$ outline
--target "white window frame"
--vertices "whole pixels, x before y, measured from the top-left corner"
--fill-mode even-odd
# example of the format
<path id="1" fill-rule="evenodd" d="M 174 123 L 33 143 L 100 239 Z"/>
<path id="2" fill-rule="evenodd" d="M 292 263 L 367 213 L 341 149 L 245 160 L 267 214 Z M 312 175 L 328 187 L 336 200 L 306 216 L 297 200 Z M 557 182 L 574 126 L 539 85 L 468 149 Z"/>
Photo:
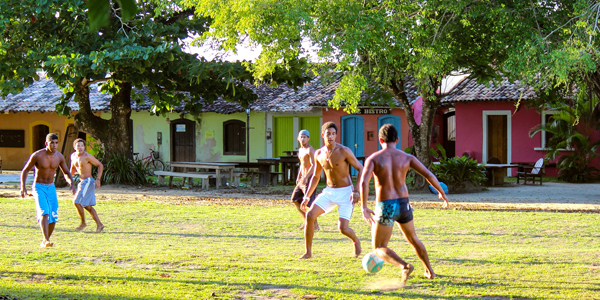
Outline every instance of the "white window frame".
<path id="1" fill-rule="evenodd" d="M 545 143 L 546 143 L 546 131 L 541 130 L 543 131 L 539 132 L 541 133 L 541 144 L 540 142 L 541 147 L 537 147 L 533 149 L 543 151 L 548 150 Z M 557 114 L 558 112 L 554 110 L 544 110 L 546 111 L 542 111 L 541 118 L 541 123 L 543 127 L 546 123 L 546 116 L 550 114 L 551 115 Z M 563 149 L 561 150 L 565 150 L 567 149 Z"/>
<path id="2" fill-rule="evenodd" d="M 511 120 L 512 112 L 509 110 L 493 110 L 491 111 L 482 111 L 483 124 L 482 133 L 483 138 L 482 151 L 482 163 L 486 163 L 488 159 L 487 154 L 487 149 L 488 139 L 487 135 L 488 129 L 488 116 L 493 115 L 507 115 L 507 162 L 509 165 L 512 161 L 512 124 Z M 507 176 L 511 176 L 510 169 L 511 168 L 507 168 Z"/>

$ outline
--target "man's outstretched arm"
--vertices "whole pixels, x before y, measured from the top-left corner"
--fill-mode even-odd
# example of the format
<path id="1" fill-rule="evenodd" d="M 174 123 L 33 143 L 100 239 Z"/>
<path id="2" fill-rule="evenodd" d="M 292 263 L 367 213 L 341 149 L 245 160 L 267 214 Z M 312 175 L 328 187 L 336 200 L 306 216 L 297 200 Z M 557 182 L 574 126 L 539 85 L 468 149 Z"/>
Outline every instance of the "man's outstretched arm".
<path id="1" fill-rule="evenodd" d="M 447 197 L 436 176 L 423 165 L 419 160 L 412 156 L 410 159 L 410 167 L 426 179 L 428 183 L 432 185 L 438 192 L 438 198 L 444 201 L 443 208 L 447 208 L 449 205 Z"/>

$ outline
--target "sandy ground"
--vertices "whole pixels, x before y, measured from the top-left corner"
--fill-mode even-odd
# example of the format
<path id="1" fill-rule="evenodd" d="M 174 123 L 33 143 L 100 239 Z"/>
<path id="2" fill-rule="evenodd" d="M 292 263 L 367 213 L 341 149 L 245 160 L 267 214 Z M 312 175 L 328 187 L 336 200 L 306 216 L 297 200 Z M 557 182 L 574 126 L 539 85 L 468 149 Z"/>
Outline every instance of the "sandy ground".
<path id="1" fill-rule="evenodd" d="M 462 209 L 507 210 L 581 211 L 594 212 L 600 212 L 600 183 L 578 184 L 547 182 L 542 185 L 517 185 L 513 183 L 508 183 L 501 187 L 491 187 L 481 192 L 473 193 L 448 195 L 452 208 Z M 165 186 L 145 186 L 141 187 L 116 185 L 105 185 L 96 191 L 98 201 L 107 200 L 121 201 L 134 200 L 199 204 L 206 202 L 227 204 L 231 203 L 252 201 L 259 205 L 285 204 L 291 198 L 291 188 L 283 192 L 268 188 L 253 189 L 249 188 L 228 188 L 216 189 L 212 187 L 207 190 L 203 190 L 198 187 L 185 188 L 177 187 L 169 188 Z M 15 171 L 5 171 L 0 176 L 0 197 L 19 197 L 19 173 Z M 410 199 L 414 207 L 441 207 L 441 203 L 434 194 L 411 194 Z M 69 200 L 72 196 L 67 188 L 58 189 L 59 198 Z M 28 181 L 33 180 L 30 175 Z"/>

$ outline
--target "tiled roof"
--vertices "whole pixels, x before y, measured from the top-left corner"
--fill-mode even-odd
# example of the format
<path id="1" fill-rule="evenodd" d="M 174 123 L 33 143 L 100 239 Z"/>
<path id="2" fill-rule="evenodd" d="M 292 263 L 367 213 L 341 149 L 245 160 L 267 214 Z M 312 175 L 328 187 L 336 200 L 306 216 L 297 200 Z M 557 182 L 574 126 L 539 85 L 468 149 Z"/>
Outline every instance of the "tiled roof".
<path id="1" fill-rule="evenodd" d="M 294 112 L 309 111 L 314 107 L 327 106 L 328 100 L 332 99 L 336 89 L 339 85 L 339 79 L 324 84 L 320 78 L 314 78 L 296 91 L 284 83 L 276 87 L 265 85 L 256 86 L 249 83 L 244 84 L 258 95 L 258 100 L 250 104 L 250 109 L 254 111 L 273 112 Z M 15 95 L 11 94 L 4 99 L 0 99 L 0 112 L 50 112 L 55 111 L 55 106 L 63 94 L 53 80 L 41 76 L 40 80 L 35 82 L 20 93 Z M 219 99 L 214 102 L 203 107 L 202 112 L 215 112 L 223 114 L 229 114 L 237 112 L 243 112 L 244 108 L 240 104 L 228 102 L 223 99 Z M 90 100 L 93 111 L 108 111 L 111 96 L 100 92 L 96 85 L 90 89 Z M 153 103 L 148 97 L 144 97 L 144 103 L 138 104 L 132 101 L 132 109 L 138 111 L 150 111 Z M 407 93 L 411 102 L 417 99 L 417 91 L 410 82 L 407 86 Z M 79 111 L 78 104 L 74 101 L 70 101 L 69 106 L 72 111 Z M 183 105 L 174 109 L 175 112 L 183 112 Z M 147 90 L 143 89 L 141 93 L 146 94 Z M 396 101 L 397 107 L 401 105 Z"/>
<path id="2" fill-rule="evenodd" d="M 465 79 L 455 87 L 451 93 L 442 99 L 442 103 L 466 102 L 473 101 L 515 101 L 520 99 L 524 100 L 536 98 L 537 96 L 533 88 L 520 83 L 518 80 L 512 83 L 505 79 L 497 86 L 490 82 L 488 86 L 484 84 L 478 84 L 475 79 Z"/>
<path id="3" fill-rule="evenodd" d="M 18 94 L 10 94 L 4 99 L 0 99 L 0 112 L 51 112 L 55 111 L 55 106 L 63 95 L 61 89 L 50 79 L 46 79 L 42 77 L 39 81 L 36 81 L 31 85 Z M 108 105 L 112 97 L 108 95 L 100 93 L 94 85 L 90 92 L 90 100 L 93 110 L 104 110 Z M 78 111 L 80 106 L 74 101 L 70 101 L 68 105 L 74 111 Z"/>

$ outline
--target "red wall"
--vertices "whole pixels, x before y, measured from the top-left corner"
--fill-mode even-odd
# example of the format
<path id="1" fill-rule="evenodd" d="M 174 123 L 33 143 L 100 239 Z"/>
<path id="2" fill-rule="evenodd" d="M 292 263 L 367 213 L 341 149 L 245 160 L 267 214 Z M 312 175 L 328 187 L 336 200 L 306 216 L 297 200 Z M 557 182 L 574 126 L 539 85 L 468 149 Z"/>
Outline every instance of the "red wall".
<path id="1" fill-rule="evenodd" d="M 359 115 L 364 117 L 364 121 L 365 129 L 364 128 L 365 135 L 364 139 L 365 143 L 364 148 L 366 157 L 377 151 L 378 151 L 378 117 L 383 115 Z M 335 123 L 338 127 L 339 133 L 338 131 L 336 142 L 341 143 L 341 116 L 349 115 L 342 110 L 336 110 L 329 108 L 323 108 L 322 112 L 323 120 L 323 124 L 330 121 Z M 393 109 L 391 114 L 398 116 L 401 120 L 400 139 L 401 149 L 405 149 L 409 144 L 409 132 L 405 114 L 403 110 L 398 108 Z M 369 131 L 373 131 L 374 137 L 372 141 L 368 141 L 367 134 Z"/>
<path id="2" fill-rule="evenodd" d="M 482 162 L 483 152 L 483 111 L 503 110 L 507 110 L 511 111 L 511 147 L 509 150 L 511 153 L 511 162 L 535 162 L 540 158 L 545 157 L 545 151 L 541 150 L 536 150 L 533 148 L 541 148 L 541 134 L 539 133 L 530 138 L 529 133 L 530 130 L 541 123 L 541 115 L 533 109 L 527 109 L 523 106 L 515 113 L 515 102 L 459 102 L 455 104 L 456 122 L 456 152 L 457 156 L 461 156 L 464 152 L 469 151 L 473 152 L 477 161 Z M 556 176 L 556 168 L 548 166 L 545 171 L 548 176 Z M 513 175 L 516 173 L 516 169 L 512 169 Z"/>

